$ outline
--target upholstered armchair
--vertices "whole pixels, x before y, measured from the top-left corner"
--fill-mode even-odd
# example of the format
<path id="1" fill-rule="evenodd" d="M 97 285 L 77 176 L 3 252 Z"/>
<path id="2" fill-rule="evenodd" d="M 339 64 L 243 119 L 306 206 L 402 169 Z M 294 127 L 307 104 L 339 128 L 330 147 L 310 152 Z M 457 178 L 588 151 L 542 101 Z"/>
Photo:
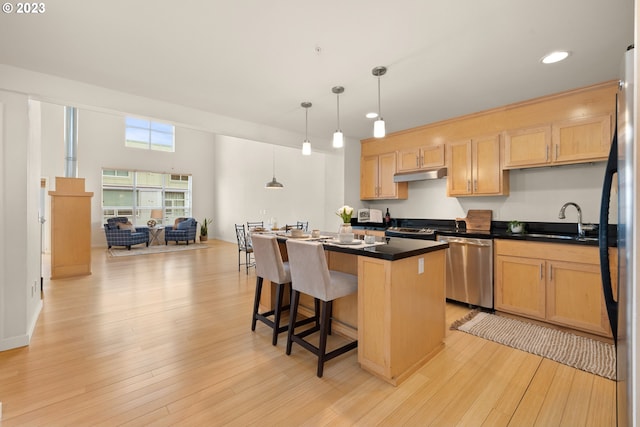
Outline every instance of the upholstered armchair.
<path id="1" fill-rule="evenodd" d="M 197 226 L 197 221 L 193 218 L 177 218 L 174 226 L 165 226 L 165 245 L 167 245 L 169 241 L 174 241 L 177 243 L 184 240 L 188 246 L 190 240 L 193 240 L 194 244 L 196 242 Z"/>
<path id="2" fill-rule="evenodd" d="M 113 246 L 125 246 L 130 250 L 132 245 L 144 243 L 148 246 L 149 244 L 149 231 L 147 227 L 136 227 L 132 225 L 126 217 L 116 217 L 107 219 L 107 224 L 104 224 L 105 233 L 107 242 L 109 249 Z"/>

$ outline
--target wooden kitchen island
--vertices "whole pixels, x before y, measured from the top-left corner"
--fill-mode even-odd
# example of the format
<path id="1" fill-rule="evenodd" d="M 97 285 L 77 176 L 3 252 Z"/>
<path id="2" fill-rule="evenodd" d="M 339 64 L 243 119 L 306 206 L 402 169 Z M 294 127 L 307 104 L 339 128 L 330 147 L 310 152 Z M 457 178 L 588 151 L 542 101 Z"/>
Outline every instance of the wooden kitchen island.
<path id="1" fill-rule="evenodd" d="M 358 275 L 358 293 L 334 302 L 332 328 L 334 332 L 358 340 L 358 361 L 363 369 L 394 385 L 401 383 L 443 348 L 445 332 L 445 255 L 447 243 L 410 239 L 392 238 L 384 239 L 385 243 L 367 247 L 339 245 L 328 243 L 324 245 L 330 269 Z M 312 315 L 312 300 L 301 298 L 300 314 Z M 287 260 L 285 237 L 279 236 L 280 249 Z"/>

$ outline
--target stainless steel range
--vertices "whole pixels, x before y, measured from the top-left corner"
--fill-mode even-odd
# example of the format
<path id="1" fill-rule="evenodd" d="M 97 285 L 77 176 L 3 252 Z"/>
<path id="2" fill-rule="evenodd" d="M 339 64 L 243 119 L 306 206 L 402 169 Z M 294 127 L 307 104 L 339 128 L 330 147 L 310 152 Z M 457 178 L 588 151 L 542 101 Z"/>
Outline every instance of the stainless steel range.
<path id="1" fill-rule="evenodd" d="M 385 232 L 385 237 L 396 237 L 417 239 L 426 240 L 436 240 L 435 230 L 430 228 L 416 227 L 389 227 Z"/>

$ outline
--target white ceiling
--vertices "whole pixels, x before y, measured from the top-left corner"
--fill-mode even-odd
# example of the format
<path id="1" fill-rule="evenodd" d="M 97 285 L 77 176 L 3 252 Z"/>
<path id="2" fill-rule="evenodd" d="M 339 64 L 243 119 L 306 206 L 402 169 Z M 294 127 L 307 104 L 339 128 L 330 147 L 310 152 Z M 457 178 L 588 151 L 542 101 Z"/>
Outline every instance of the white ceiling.
<path id="1" fill-rule="evenodd" d="M 381 78 L 381 105 L 388 133 L 472 112 L 618 78 L 622 53 L 633 40 L 633 0 L 319 0 L 178 0 L 45 0 L 46 13 L 39 15 L 0 14 L 0 63 L 45 73 L 304 134 L 306 113 L 299 103 L 309 100 L 309 136 L 316 149 L 329 149 L 331 136 L 336 127 L 336 97 L 330 90 L 336 84 L 346 87 L 340 98 L 341 128 L 347 137 L 359 139 L 372 137 L 372 121 L 364 113 L 377 110 L 377 81 L 370 71 L 377 66 L 387 66 L 387 74 Z M 558 48 L 573 52 L 566 62 L 543 66 L 539 61 L 543 55 Z"/>

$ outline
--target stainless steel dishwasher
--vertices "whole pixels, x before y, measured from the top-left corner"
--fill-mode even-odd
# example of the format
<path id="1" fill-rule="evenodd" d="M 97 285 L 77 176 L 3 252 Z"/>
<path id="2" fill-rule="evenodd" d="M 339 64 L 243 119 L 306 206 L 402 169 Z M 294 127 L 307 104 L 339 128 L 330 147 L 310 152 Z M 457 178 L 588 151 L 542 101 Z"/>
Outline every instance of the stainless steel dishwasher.
<path id="1" fill-rule="evenodd" d="M 481 307 L 493 310 L 494 306 L 493 295 L 493 243 L 492 239 L 471 238 L 450 236 L 438 236 L 437 240 L 449 243 L 446 256 L 446 297 L 452 300 L 466 303 L 470 305 Z"/>

